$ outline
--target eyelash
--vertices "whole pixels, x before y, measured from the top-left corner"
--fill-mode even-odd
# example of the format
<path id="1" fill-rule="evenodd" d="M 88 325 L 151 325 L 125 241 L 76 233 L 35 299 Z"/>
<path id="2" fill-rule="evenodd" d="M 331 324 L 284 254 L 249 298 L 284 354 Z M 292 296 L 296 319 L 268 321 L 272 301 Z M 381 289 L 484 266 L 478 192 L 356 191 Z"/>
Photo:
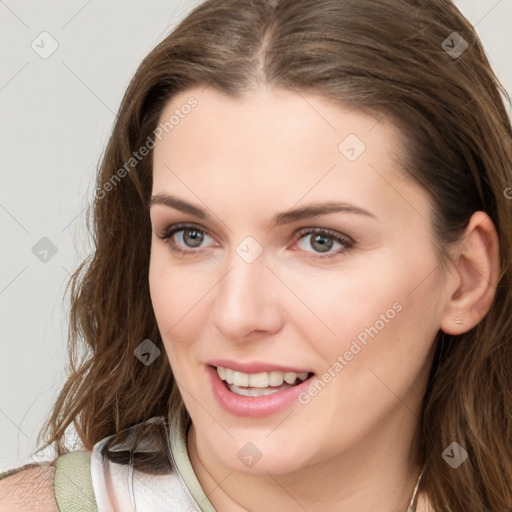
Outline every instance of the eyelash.
<path id="1" fill-rule="evenodd" d="M 319 235 L 327 237 L 344 246 L 343 250 L 336 252 L 330 252 L 323 254 L 313 252 L 315 259 L 329 259 L 339 255 L 349 253 L 354 246 L 355 242 L 352 238 L 332 230 L 324 228 L 303 228 L 295 234 L 296 239 L 294 243 L 298 242 L 304 237 L 308 235 Z M 181 231 L 195 230 L 209 236 L 206 230 L 200 226 L 195 224 L 188 224 L 177 224 L 171 225 L 165 228 L 155 236 L 161 240 L 166 241 L 168 240 L 171 251 L 185 255 L 196 255 L 206 249 L 185 249 L 181 246 L 175 243 L 172 239 L 173 235 Z"/>

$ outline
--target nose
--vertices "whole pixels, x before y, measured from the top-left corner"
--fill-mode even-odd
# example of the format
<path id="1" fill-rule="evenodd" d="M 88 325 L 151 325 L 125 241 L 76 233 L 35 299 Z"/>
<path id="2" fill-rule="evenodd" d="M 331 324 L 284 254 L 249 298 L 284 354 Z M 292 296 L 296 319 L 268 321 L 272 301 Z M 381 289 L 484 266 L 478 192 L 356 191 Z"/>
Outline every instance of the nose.
<path id="1" fill-rule="evenodd" d="M 230 261 L 230 269 L 217 286 L 211 317 L 212 324 L 222 335 L 226 339 L 237 341 L 242 341 L 264 336 L 273 335 L 282 330 L 284 314 L 278 299 L 278 284 L 275 277 L 266 265 L 264 257 L 260 256 L 256 261 L 248 263 L 234 253 Z"/>

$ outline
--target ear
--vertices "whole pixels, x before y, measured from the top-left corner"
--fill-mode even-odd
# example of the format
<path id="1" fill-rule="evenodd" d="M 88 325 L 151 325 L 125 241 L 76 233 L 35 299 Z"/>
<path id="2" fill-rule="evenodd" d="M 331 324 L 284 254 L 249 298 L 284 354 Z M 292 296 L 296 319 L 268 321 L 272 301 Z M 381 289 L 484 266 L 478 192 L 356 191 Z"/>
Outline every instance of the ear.
<path id="1" fill-rule="evenodd" d="M 454 263 L 457 279 L 443 310 L 440 327 L 443 332 L 454 335 L 458 335 L 468 331 L 476 325 L 488 312 L 494 298 L 500 272 L 499 251 L 499 242 L 495 226 L 489 216 L 481 210 L 473 214 L 460 242 L 456 243 Z"/>

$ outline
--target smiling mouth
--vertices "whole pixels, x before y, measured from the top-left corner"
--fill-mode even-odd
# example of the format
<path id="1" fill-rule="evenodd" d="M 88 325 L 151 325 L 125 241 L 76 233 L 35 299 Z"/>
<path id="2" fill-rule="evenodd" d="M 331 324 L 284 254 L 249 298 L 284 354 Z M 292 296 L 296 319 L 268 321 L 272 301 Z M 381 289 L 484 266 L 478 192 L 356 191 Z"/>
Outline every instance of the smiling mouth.
<path id="1" fill-rule="evenodd" d="M 288 389 L 300 384 L 312 376 L 313 373 L 304 372 L 298 373 L 277 371 L 263 372 L 252 374 L 236 371 L 229 368 L 218 366 L 216 369 L 218 375 L 228 389 L 237 395 L 255 397 L 273 394 L 283 390 Z"/>

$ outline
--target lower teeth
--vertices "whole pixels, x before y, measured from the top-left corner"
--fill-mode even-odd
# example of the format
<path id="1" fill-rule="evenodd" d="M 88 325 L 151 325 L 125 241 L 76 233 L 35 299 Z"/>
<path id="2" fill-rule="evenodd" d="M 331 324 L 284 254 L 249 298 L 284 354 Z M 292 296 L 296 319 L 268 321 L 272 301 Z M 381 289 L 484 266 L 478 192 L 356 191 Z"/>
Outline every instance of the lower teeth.
<path id="1" fill-rule="evenodd" d="M 240 387 L 233 384 L 226 384 L 230 391 L 236 394 L 244 396 L 250 396 L 254 397 L 268 395 L 293 387 L 293 385 L 283 383 L 281 386 L 262 388 Z"/>

